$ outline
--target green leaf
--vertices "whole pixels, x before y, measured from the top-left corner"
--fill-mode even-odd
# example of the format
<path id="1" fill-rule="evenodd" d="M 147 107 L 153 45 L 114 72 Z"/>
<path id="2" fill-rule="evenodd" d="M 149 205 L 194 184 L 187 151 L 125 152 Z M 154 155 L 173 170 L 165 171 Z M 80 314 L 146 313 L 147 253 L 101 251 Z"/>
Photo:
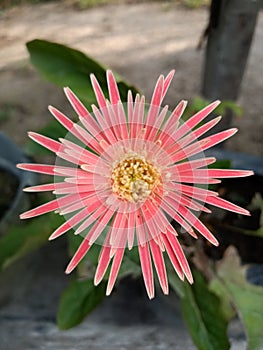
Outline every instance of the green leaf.
<path id="1" fill-rule="evenodd" d="M 228 111 L 226 110 L 231 110 L 234 115 L 238 117 L 241 117 L 243 113 L 243 111 L 242 107 L 238 105 L 235 101 L 227 100 L 223 100 L 220 105 L 216 108 L 215 112 L 222 115 L 226 113 Z"/>
<path id="2" fill-rule="evenodd" d="M 217 273 L 229 294 L 229 297 L 234 305 L 243 323 L 247 335 L 248 345 L 247 350 L 258 350 L 263 349 L 263 294 L 263 287 L 249 284 L 246 280 L 245 276 L 247 267 L 241 266 L 240 259 L 237 254 L 235 248 L 229 247 L 225 253 L 223 260 L 218 265 Z"/>
<path id="3" fill-rule="evenodd" d="M 35 250 L 48 242 L 48 238 L 52 231 L 60 225 L 63 219 L 58 215 L 52 213 L 39 218 L 35 218 L 31 221 L 22 225 L 16 226 L 12 226 L 8 233 L 0 239 L 0 269 L 4 269 L 13 262 L 30 252 Z"/>
<path id="4" fill-rule="evenodd" d="M 200 273 L 195 271 L 194 276 L 195 283 L 191 286 L 185 282 L 185 292 L 182 301 L 182 308 L 184 317 L 190 333 L 193 340 L 198 349 L 203 350 L 224 350 L 229 349 L 230 345 L 227 336 L 227 322 L 221 311 L 220 302 L 219 298 L 209 290 L 204 278 Z"/>
<path id="5" fill-rule="evenodd" d="M 68 329 L 73 327 L 81 323 L 83 319 L 97 307 L 103 300 L 105 296 L 105 288 L 106 284 L 102 282 L 96 287 L 94 286 L 93 281 L 89 280 L 83 281 L 73 280 L 67 289 L 63 293 L 59 305 L 57 317 L 57 321 L 58 327 L 62 330 Z"/>
<path id="6" fill-rule="evenodd" d="M 104 92 L 107 93 L 106 71 L 105 67 L 80 51 L 71 48 L 64 45 L 43 40 L 37 40 L 37 39 L 27 43 L 27 48 L 30 54 L 31 62 L 45 79 L 52 82 L 61 87 L 67 86 L 71 88 L 87 107 L 96 102 L 89 76 L 94 73 Z M 127 93 L 129 89 L 134 93 L 138 92 L 136 88 L 127 84 L 121 77 L 115 74 L 115 77 L 119 86 L 120 96 L 125 101 L 127 97 Z"/>
<path id="7" fill-rule="evenodd" d="M 236 314 L 236 312 L 233 306 L 228 292 L 226 288 L 219 278 L 215 277 L 214 277 L 209 284 L 209 289 L 216 295 L 217 295 L 220 300 L 222 313 L 227 321 L 230 321 Z"/>
<path id="8" fill-rule="evenodd" d="M 212 164 L 209 165 L 208 168 L 215 169 L 231 169 L 232 165 L 232 164 L 231 160 L 226 159 L 222 159 L 220 160 L 216 160 L 216 162 Z"/>

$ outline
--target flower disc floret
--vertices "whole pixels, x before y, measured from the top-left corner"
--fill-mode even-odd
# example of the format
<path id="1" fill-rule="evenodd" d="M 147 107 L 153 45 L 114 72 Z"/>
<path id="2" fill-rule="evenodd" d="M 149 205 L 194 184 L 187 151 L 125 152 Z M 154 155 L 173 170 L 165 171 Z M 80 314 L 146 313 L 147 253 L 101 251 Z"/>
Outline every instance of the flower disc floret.
<path id="1" fill-rule="evenodd" d="M 150 161 L 145 159 L 145 157 L 140 155 L 131 153 L 129 154 L 117 164 L 112 171 L 111 179 L 112 183 L 112 191 L 122 200 L 136 203 L 145 201 L 151 194 L 154 190 L 160 183 L 161 174 L 156 166 Z"/>

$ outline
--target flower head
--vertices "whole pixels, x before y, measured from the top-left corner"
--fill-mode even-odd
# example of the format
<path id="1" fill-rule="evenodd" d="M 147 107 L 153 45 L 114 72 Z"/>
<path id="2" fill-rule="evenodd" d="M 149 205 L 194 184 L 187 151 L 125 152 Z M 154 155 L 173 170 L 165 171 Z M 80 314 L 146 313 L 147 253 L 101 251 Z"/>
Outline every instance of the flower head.
<path id="1" fill-rule="evenodd" d="M 65 88 L 66 95 L 79 117 L 79 123 L 74 123 L 57 109 L 49 107 L 50 112 L 69 132 L 71 139 L 65 138 L 56 141 L 44 136 L 30 132 L 29 137 L 55 153 L 58 159 L 66 160 L 69 165 L 18 164 L 21 169 L 52 175 L 55 181 L 51 183 L 27 188 L 26 191 L 53 191 L 57 198 L 21 215 L 22 219 L 29 218 L 53 211 L 65 215 L 66 221 L 49 238 L 53 239 L 73 228 L 76 234 L 82 234 L 84 238 L 65 271 L 69 274 L 79 263 L 94 243 L 98 243 L 102 245 L 94 280 L 96 285 L 102 280 L 111 261 L 111 267 L 106 294 L 110 294 L 116 279 L 126 247 L 138 246 L 143 276 L 149 298 L 154 297 L 154 287 L 152 262 L 155 267 L 163 293 L 168 294 L 168 283 L 163 254 L 166 252 L 178 276 L 183 280 L 185 275 L 189 282 L 193 282 L 190 268 L 177 238 L 178 234 L 171 222 L 174 219 L 184 231 L 196 238 L 198 232 L 214 245 L 219 244 L 208 228 L 197 218 L 201 211 L 210 212 L 205 203 L 249 216 L 248 211 L 219 197 L 218 193 L 205 188 L 210 184 L 218 183 L 222 177 L 239 177 L 251 175 L 252 171 L 234 170 L 208 169 L 207 166 L 215 162 L 215 158 L 205 156 L 203 151 L 231 137 L 238 130 L 232 129 L 198 139 L 219 122 L 220 116 L 203 124 L 204 118 L 218 106 L 219 100 L 212 103 L 183 123 L 180 118 L 186 106 L 186 102 L 182 100 L 170 114 L 167 106 L 160 108 L 174 73 L 170 72 L 167 77 L 160 75 L 154 90 L 150 105 L 146 105 L 144 96 L 137 95 L 134 100 L 129 90 L 126 106 L 121 102 L 118 87 L 111 71 L 107 71 L 108 90 L 110 101 L 106 99 L 94 75 L 90 76 L 99 107 L 92 105 L 93 115 L 88 111 L 69 88 Z"/>

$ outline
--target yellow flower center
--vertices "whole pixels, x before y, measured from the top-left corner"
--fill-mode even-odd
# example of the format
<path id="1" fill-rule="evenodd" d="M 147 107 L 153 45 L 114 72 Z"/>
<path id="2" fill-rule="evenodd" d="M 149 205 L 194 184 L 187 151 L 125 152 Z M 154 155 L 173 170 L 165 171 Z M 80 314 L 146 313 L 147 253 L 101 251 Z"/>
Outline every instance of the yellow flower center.
<path id="1" fill-rule="evenodd" d="M 148 161 L 143 157 L 136 154 L 130 154 L 120 161 L 114 169 L 113 169 L 111 177 L 112 185 L 112 190 L 120 199 L 132 202 L 142 202 L 151 195 L 152 192 L 160 182 L 160 173 L 155 165 Z"/>

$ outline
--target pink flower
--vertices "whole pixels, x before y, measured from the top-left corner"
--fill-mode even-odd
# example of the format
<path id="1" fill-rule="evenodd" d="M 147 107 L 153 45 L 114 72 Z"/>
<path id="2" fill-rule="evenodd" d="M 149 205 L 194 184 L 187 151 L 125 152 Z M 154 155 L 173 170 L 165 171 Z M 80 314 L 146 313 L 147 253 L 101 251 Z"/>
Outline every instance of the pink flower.
<path id="1" fill-rule="evenodd" d="M 199 126 L 203 119 L 218 106 L 219 101 L 213 102 L 184 123 L 180 122 L 180 118 L 186 106 L 186 101 L 181 101 L 172 113 L 168 113 L 168 106 L 160 107 L 175 71 L 170 72 L 167 77 L 160 76 L 155 87 L 150 105 L 146 105 L 144 96 L 137 95 L 134 102 L 131 92 L 128 93 L 127 105 L 122 105 L 117 85 L 112 73 L 108 70 L 107 77 L 110 102 L 106 99 L 94 75 L 90 76 L 99 107 L 93 106 L 92 116 L 69 88 L 65 88 L 66 95 L 79 117 L 79 123 L 74 123 L 54 107 L 48 108 L 54 116 L 77 140 L 60 139 L 56 141 L 44 136 L 30 132 L 29 137 L 53 152 L 60 158 L 72 163 L 72 166 L 32 164 L 17 164 L 20 169 L 56 176 L 53 183 L 27 188 L 26 191 L 53 191 L 58 198 L 22 214 L 21 219 L 29 218 L 53 211 L 67 216 L 65 222 L 49 238 L 53 239 L 74 228 L 76 234 L 82 234 L 84 239 L 67 267 L 66 272 L 70 273 L 82 259 L 93 244 L 99 242 L 102 246 L 94 281 L 96 286 L 102 279 L 112 260 L 106 295 L 110 294 L 118 274 L 126 246 L 130 249 L 137 244 L 143 276 L 149 299 L 154 297 L 153 263 L 155 267 L 163 293 L 168 294 L 168 283 L 163 255 L 165 251 L 178 275 L 183 280 L 185 275 L 191 284 L 193 279 L 185 256 L 177 238 L 178 234 L 170 222 L 173 218 L 186 232 L 196 238 L 198 232 L 214 245 L 219 244 L 210 231 L 198 218 L 201 211 L 210 212 L 205 203 L 249 216 L 248 211 L 218 197 L 218 193 L 203 187 L 220 182 L 219 178 L 250 176 L 253 171 L 208 169 L 207 166 L 215 162 L 215 158 L 208 158 L 201 152 L 233 136 L 238 129 L 231 129 L 197 140 L 220 121 L 220 116 Z"/>

